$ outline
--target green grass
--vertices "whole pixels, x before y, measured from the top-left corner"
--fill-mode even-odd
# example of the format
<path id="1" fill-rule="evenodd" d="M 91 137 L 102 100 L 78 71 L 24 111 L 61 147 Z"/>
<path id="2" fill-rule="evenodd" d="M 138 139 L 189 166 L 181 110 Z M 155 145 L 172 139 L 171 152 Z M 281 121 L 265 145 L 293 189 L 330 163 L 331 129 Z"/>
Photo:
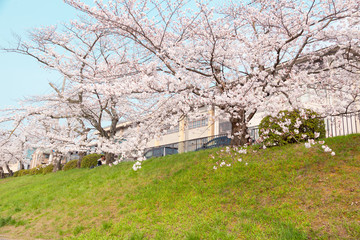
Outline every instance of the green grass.
<path id="1" fill-rule="evenodd" d="M 0 235 L 23 239 L 219 239 L 360 239 L 360 135 L 327 139 L 326 143 L 337 153 L 333 157 L 317 148 L 305 149 L 304 144 L 270 148 L 263 150 L 250 150 L 248 154 L 243 156 L 243 161 L 217 170 L 212 169 L 216 161 L 208 156 L 220 150 L 215 149 L 168 156 L 161 158 L 147 160 L 139 171 L 135 172 L 131 169 L 132 163 L 123 163 L 115 167 L 102 166 L 94 169 L 77 169 L 45 175 L 25 176 L 0 180 L 0 219 L 9 219 L 6 224 L 0 225 Z"/>

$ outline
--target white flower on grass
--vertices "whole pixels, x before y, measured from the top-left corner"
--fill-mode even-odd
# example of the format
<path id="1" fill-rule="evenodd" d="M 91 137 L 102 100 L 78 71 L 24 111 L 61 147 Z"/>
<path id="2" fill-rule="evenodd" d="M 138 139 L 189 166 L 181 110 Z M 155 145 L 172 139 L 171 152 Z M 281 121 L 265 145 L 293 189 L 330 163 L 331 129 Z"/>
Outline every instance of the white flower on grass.
<path id="1" fill-rule="evenodd" d="M 226 152 L 229 153 L 230 152 L 230 148 L 228 147 L 226 147 Z"/>
<path id="2" fill-rule="evenodd" d="M 332 152 L 332 149 L 327 146 L 326 147 L 324 150 L 324 152 Z"/>
<path id="3" fill-rule="evenodd" d="M 138 169 L 136 165 L 132 165 L 134 166 L 132 167 L 134 171 L 137 171 Z"/>
<path id="4" fill-rule="evenodd" d="M 331 152 L 331 155 L 334 156 L 335 156 L 335 152 Z"/>
<path id="5" fill-rule="evenodd" d="M 305 146 L 306 148 L 310 148 L 311 146 L 312 145 L 308 142 L 304 144 L 306 145 Z"/>
<path id="6" fill-rule="evenodd" d="M 265 149 L 266 149 L 266 146 L 264 144 L 262 148 Z"/>
<path id="7" fill-rule="evenodd" d="M 238 161 L 241 162 L 242 162 L 242 158 L 239 158 Z"/>
<path id="8" fill-rule="evenodd" d="M 237 152 L 240 154 L 246 154 L 247 153 L 247 149 L 241 149 Z"/>
<path id="9" fill-rule="evenodd" d="M 304 139 L 308 136 L 306 134 L 302 134 L 302 138 Z"/>
<path id="10" fill-rule="evenodd" d="M 220 167 L 224 166 L 226 163 L 224 161 L 220 163 Z"/>
<path id="11" fill-rule="evenodd" d="M 141 162 L 137 162 L 132 166 L 134 167 L 132 167 L 134 171 L 138 171 L 136 170 L 141 169 Z"/>
<path id="12" fill-rule="evenodd" d="M 294 129 L 295 134 L 299 134 L 299 130 L 298 129 Z"/>
<path id="13" fill-rule="evenodd" d="M 246 167 L 248 164 L 249 163 L 245 163 Z"/>
<path id="14" fill-rule="evenodd" d="M 227 164 L 225 165 L 229 167 L 231 166 L 231 163 Z"/>
<path id="15" fill-rule="evenodd" d="M 218 168 L 215 166 L 212 168 L 215 170 Z"/>
<path id="16" fill-rule="evenodd" d="M 314 137 L 315 139 L 319 137 L 320 135 L 320 133 L 318 132 L 314 132 Z"/>
<path id="17" fill-rule="evenodd" d="M 319 144 L 324 144 L 326 142 L 324 141 L 319 141 Z"/>

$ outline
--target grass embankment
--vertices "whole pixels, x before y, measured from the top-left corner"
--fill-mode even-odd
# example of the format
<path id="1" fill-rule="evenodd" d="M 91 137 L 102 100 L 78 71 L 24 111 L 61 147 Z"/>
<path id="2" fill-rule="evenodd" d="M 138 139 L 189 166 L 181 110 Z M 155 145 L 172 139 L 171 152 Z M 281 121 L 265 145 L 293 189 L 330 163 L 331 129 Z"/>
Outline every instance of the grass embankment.
<path id="1" fill-rule="evenodd" d="M 360 134 L 327 139 L 326 143 L 337 153 L 335 157 L 316 148 L 305 149 L 304 144 L 272 148 L 249 153 L 243 156 L 243 162 L 213 170 L 214 160 L 209 158 L 209 153 L 214 153 L 217 149 L 174 155 L 146 161 L 138 172 L 134 172 L 131 168 L 132 163 L 124 163 L 115 167 L 104 166 L 93 169 L 77 169 L 53 174 L 28 176 L 0 180 L 0 217 L 4 223 L 0 228 L 0 234 L 23 239 L 41 238 L 46 239 L 74 238 L 79 239 L 360 239 Z"/>

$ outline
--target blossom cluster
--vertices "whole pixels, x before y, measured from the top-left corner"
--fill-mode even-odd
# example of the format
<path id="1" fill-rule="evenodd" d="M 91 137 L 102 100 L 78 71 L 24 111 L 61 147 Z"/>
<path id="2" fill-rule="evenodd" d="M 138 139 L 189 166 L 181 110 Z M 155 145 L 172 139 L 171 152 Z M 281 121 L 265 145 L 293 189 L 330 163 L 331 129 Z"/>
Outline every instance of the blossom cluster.
<path id="1" fill-rule="evenodd" d="M 335 152 L 333 151 L 332 150 L 329 146 L 325 145 L 324 146 L 325 142 L 325 141 L 321 140 L 323 141 L 315 141 L 315 139 L 308 139 L 308 142 L 305 143 L 305 147 L 307 148 L 311 148 L 312 145 L 318 144 L 322 145 L 321 148 L 325 151 L 323 152 L 327 152 L 331 153 L 332 156 L 335 156 Z M 321 135 L 320 134 L 316 132 L 314 133 L 315 137 L 316 138 L 317 138 Z"/>
<path id="2" fill-rule="evenodd" d="M 218 159 L 218 160 L 213 167 L 214 170 L 216 170 L 220 167 L 230 167 L 237 162 L 242 162 L 243 160 L 241 157 L 241 155 L 247 154 L 247 146 L 241 147 L 232 146 L 228 146 L 224 149 L 221 149 L 213 154 L 209 155 L 211 159 Z M 249 165 L 246 161 L 245 166 Z"/>

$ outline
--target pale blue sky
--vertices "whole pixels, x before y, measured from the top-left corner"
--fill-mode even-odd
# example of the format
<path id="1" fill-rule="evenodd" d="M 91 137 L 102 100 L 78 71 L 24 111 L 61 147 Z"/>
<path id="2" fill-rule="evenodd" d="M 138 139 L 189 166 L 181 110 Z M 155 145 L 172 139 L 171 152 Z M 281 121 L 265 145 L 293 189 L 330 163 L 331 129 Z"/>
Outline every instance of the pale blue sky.
<path id="1" fill-rule="evenodd" d="M 66 4 L 61 0 L 0 0 L 0 46 L 6 47 L 15 41 L 13 34 L 14 33 L 26 39 L 27 35 L 27 31 L 35 27 L 52 25 L 67 21 L 76 18 L 78 13 L 72 8 Z M 49 93 L 50 89 L 48 82 L 54 80 L 58 82 L 62 79 L 57 75 L 45 70 L 32 58 L 13 53 L 6 53 L 0 52 L 0 82 L 1 86 L 0 97 L 0 109 L 10 105 L 15 105 L 17 101 L 25 96 L 37 95 Z"/>

